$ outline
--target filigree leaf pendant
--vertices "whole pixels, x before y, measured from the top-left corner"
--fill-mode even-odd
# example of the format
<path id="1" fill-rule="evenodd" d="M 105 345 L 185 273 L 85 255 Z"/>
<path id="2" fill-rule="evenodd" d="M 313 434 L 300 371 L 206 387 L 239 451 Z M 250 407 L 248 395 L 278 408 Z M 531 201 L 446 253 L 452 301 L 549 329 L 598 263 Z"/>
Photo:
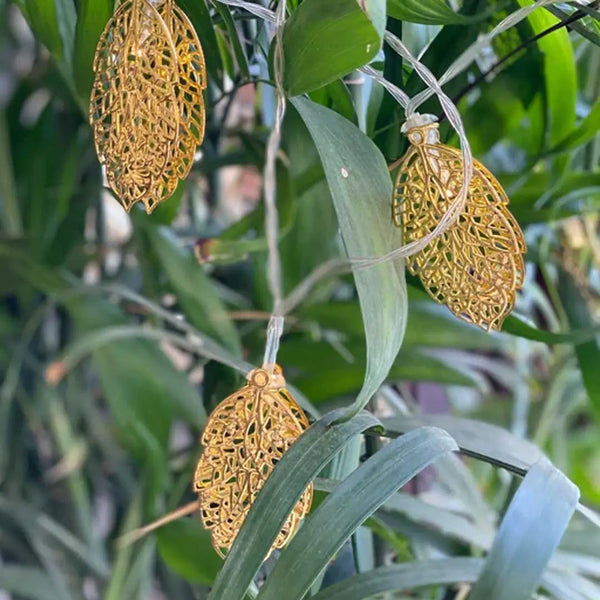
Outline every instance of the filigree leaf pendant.
<path id="1" fill-rule="evenodd" d="M 202 46 L 194 29 L 186 14 L 178 7 L 174 0 L 166 0 L 156 8 L 166 24 L 175 50 L 179 74 L 175 84 L 175 92 L 178 104 L 179 132 L 179 140 L 177 145 L 173 147 L 167 167 L 168 176 L 181 179 L 186 179 L 192 166 L 196 149 L 203 141 L 205 129 L 205 109 L 202 91 L 207 87 L 206 67 Z"/>
<path id="2" fill-rule="evenodd" d="M 458 317 L 488 330 L 500 329 L 503 321 L 514 307 L 516 291 L 522 287 L 524 275 L 523 255 L 526 250 L 523 234 L 517 222 L 508 209 L 508 199 L 498 180 L 476 159 L 464 209 L 457 221 L 420 251 L 407 259 L 407 267 L 411 273 L 419 276 L 427 292 L 437 301 L 446 305 Z M 393 204 L 393 222 L 402 229 L 404 244 L 421 239 L 433 230 L 459 194 L 463 177 L 462 154 L 458 149 L 440 143 L 437 123 L 428 123 L 408 128 L 406 132 L 411 146 L 401 161 L 395 185 Z"/>
<path id="3" fill-rule="evenodd" d="M 248 374 L 246 385 L 220 403 L 210 416 L 201 440 L 204 450 L 196 468 L 193 485 L 194 489 L 199 495 L 200 514 L 204 527 L 210 531 L 213 545 L 221 557 L 230 549 L 256 496 L 278 461 L 308 426 L 308 422 L 302 410 L 287 390 L 280 368 L 277 365 L 273 374 L 264 369 L 255 369 Z M 271 549 L 282 548 L 294 535 L 301 521 L 308 512 L 312 501 L 313 488 L 311 484 L 305 491 L 284 524 Z"/>
<path id="4" fill-rule="evenodd" d="M 172 0 L 153 2 L 149 0 L 124 0 L 107 24 L 98 44 L 94 62 L 95 77 L 91 96 L 89 117 L 94 130 L 96 148 L 100 162 L 105 165 L 108 183 L 127 211 L 138 201 L 143 202 L 148 213 L 173 193 L 179 181 L 187 176 L 192 165 L 196 147 L 203 141 L 205 113 L 202 91 L 206 86 L 206 69 L 200 43 L 188 19 Z"/>

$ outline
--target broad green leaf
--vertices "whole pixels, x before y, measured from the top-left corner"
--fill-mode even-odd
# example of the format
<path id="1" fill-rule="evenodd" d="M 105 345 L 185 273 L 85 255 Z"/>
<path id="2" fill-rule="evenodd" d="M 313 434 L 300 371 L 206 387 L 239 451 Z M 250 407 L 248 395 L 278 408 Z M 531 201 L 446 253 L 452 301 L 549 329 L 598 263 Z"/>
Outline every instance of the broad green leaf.
<path id="1" fill-rule="evenodd" d="M 439 415 L 422 415 L 400 416 L 382 420 L 386 431 L 392 435 L 398 435 L 425 426 L 432 426 L 441 428 L 449 432 L 456 441 L 461 451 L 474 457 L 507 469 L 522 475 L 535 463 L 543 458 L 543 453 L 532 443 L 516 436 L 508 431 L 497 426 L 479 421 L 446 415 Z"/>
<path id="2" fill-rule="evenodd" d="M 237 354 L 241 354 L 241 349 L 239 337 L 235 328 L 216 292 L 210 280 L 194 258 L 191 252 L 187 253 L 169 229 L 163 227 L 159 228 L 146 222 L 143 217 L 136 219 L 139 225 L 143 225 L 144 232 L 156 257 L 168 278 L 189 321 L 200 330 L 215 337 Z"/>
<path id="3" fill-rule="evenodd" d="M 597 326 L 592 328 L 594 321 L 588 301 L 578 283 L 569 273 L 562 268 L 559 273 L 558 290 L 570 325 L 575 328 L 586 328 L 595 334 L 591 339 L 575 345 L 575 351 L 589 400 L 598 418 L 600 418 L 600 333 Z"/>
<path id="4" fill-rule="evenodd" d="M 179 520 L 157 530 L 158 549 L 161 556 L 167 565 L 174 571 L 189 581 L 207 585 L 211 585 L 222 565 L 222 559 L 217 555 L 212 546 L 210 533 L 203 528 L 198 516 Z"/>
<path id="5" fill-rule="evenodd" d="M 290 95 L 295 96 L 318 88 L 349 73 L 355 69 L 368 63 L 375 57 L 381 48 L 385 22 L 385 0 L 379 0 L 304 0 L 286 21 L 283 33 L 284 65 L 284 86 Z"/>
<path id="6" fill-rule="evenodd" d="M 27 15 L 32 29 L 35 34 L 51 53 L 59 60 L 65 59 L 65 51 L 57 18 L 57 6 L 55 0 L 25 0 L 25 6 L 27 11 Z"/>
<path id="7" fill-rule="evenodd" d="M 576 64 L 570 39 L 566 28 L 562 28 L 538 40 L 537 43 L 544 56 L 545 65 L 544 70 L 545 75 L 544 80 L 546 94 L 547 114 L 547 142 L 550 147 L 554 146 L 567 136 L 575 126 L 576 114 L 577 84 Z M 535 34 L 541 33 L 560 22 L 558 19 L 545 10 L 534 10 L 527 18 Z M 518 0 L 519 6 L 528 6 L 532 4 L 531 0 Z"/>
<path id="8" fill-rule="evenodd" d="M 435 428 L 423 428 L 399 438 L 386 445 L 345 479 L 307 519 L 294 538 L 282 553 L 259 594 L 258 600 L 279 600 L 283 597 L 301 598 L 314 580 L 352 533 L 394 493 L 415 475 L 442 455 L 457 448 L 456 444 L 447 433 Z"/>
<path id="9" fill-rule="evenodd" d="M 102 32 L 113 12 L 114 0 L 82 0 L 79 4 L 75 40 L 74 65 L 73 64 L 75 82 L 79 93 L 83 101 L 88 102 L 94 77 L 93 68 L 93 62 L 96 48 Z"/>
<path id="10" fill-rule="evenodd" d="M 347 252 L 350 257 L 371 257 L 384 255 L 401 245 L 399 230 L 390 223 L 390 203 L 392 196 L 392 183 L 383 157 L 371 140 L 352 124 L 330 110 L 301 97 L 292 100 L 313 138 L 323 164 Z M 362 312 L 367 348 L 367 364 L 363 386 L 353 405 L 358 410 L 364 406 L 386 378 L 402 343 L 406 324 L 407 302 L 403 263 L 386 263 L 353 272 Z"/>
<path id="11" fill-rule="evenodd" d="M 337 422 L 348 413 L 344 410 L 329 413 L 311 426 L 289 449 L 276 466 L 256 498 L 232 547 L 209 595 L 209 600 L 242 600 L 257 571 L 290 512 L 308 484 L 331 459 L 355 436 L 368 429 L 378 427 L 379 422 L 371 413 L 361 412 L 349 420 Z"/>
<path id="12" fill-rule="evenodd" d="M 424 560 L 381 567 L 368 572 L 355 575 L 324 589 L 312 598 L 315 600 L 363 600 L 380 593 L 407 590 L 423 587 L 457 583 L 467 583 L 474 582 L 477 578 L 483 565 L 483 559 L 473 558 L 449 558 L 434 560 Z"/>
<path id="13" fill-rule="evenodd" d="M 450 8 L 445 0 L 388 0 L 387 5 L 387 11 L 390 16 L 397 19 L 417 23 L 432 25 L 463 24 L 476 20 L 476 17 L 462 15 L 455 12 Z"/>
<path id="14" fill-rule="evenodd" d="M 554 551 L 558 545 L 578 503 L 579 491 L 571 482 L 546 459 L 542 459 L 531 467 L 515 494 L 503 519 L 497 536 L 487 557 L 481 574 L 470 595 L 470 600 L 529 600 L 539 585 L 543 573 Z"/>
<path id="15" fill-rule="evenodd" d="M 76 27 L 77 16 L 75 8 L 75 2 L 72 0 L 54 0 L 56 8 L 57 27 L 62 40 L 63 54 L 64 59 L 68 68 L 72 68 L 75 43 Z"/>
<path id="16" fill-rule="evenodd" d="M 208 72 L 212 81 L 216 82 L 221 89 L 223 86 L 223 66 L 209 9 L 206 0 L 177 0 L 179 5 L 186 13 L 195 29 L 202 46 Z"/>

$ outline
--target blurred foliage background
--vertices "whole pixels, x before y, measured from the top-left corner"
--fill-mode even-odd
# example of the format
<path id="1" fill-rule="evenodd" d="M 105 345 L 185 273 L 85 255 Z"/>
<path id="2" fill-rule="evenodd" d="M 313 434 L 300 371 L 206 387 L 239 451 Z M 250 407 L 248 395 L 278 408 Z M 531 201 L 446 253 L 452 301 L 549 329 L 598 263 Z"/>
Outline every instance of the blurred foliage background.
<path id="1" fill-rule="evenodd" d="M 443 88 L 458 104 L 473 152 L 503 183 L 528 242 L 526 284 L 502 333 L 488 334 L 459 321 L 429 299 L 416 280 L 408 278 L 406 300 L 402 275 L 383 289 L 358 282 L 363 314 L 352 274 L 331 275 L 306 290 L 302 285 L 315 268 L 342 255 L 354 235 L 379 253 L 391 244 L 387 206 L 380 205 L 378 218 L 358 220 L 372 190 L 392 190 L 386 167 L 404 152 L 403 111 L 381 86 L 356 70 L 368 60 L 411 96 L 425 87 L 409 66 L 381 42 L 383 22 L 438 76 L 479 36 L 528 1 L 417 1 L 288 0 L 289 19 L 284 35 L 286 92 L 309 95 L 288 105 L 277 174 L 282 272 L 290 309 L 278 359 L 299 400 L 313 418 L 353 402 L 366 376 L 365 326 L 372 361 L 383 360 L 387 337 L 403 332 L 402 313 L 382 335 L 365 305 L 408 309 L 402 346 L 368 406 L 392 437 L 426 424 L 448 431 L 465 455 L 446 454 L 385 503 L 359 528 L 332 560 L 313 551 L 336 532 L 326 528 L 289 550 L 300 561 L 287 573 L 281 565 L 263 598 L 300 599 L 287 587 L 310 559 L 316 576 L 311 588 L 353 580 L 333 598 L 368 598 L 374 590 L 392 598 L 464 599 L 479 575 L 470 598 L 518 600 L 544 574 L 537 598 L 600 599 L 600 533 L 597 516 L 580 506 L 553 558 L 549 559 L 562 534 L 559 520 L 575 508 L 574 488 L 557 469 L 579 487 L 583 506 L 600 506 L 600 250 L 598 208 L 600 201 L 600 28 L 596 6 L 548 5 L 496 39 L 467 70 Z M 37 600 L 205 598 L 222 565 L 195 516 L 177 521 L 131 545 L 118 545 L 118 537 L 192 500 L 190 482 L 207 413 L 243 382 L 244 372 L 261 361 L 271 300 L 266 282 L 261 173 L 276 101 L 269 73 L 270 27 L 250 12 L 215 1 L 179 0 L 203 42 L 209 76 L 206 138 L 189 179 L 150 216 L 137 209 L 127 215 L 104 185 L 86 115 L 95 45 L 113 9 L 113 0 L 0 0 L 0 497 L 0 598 Z M 373 433 L 352 441 L 320 475 L 316 506 L 360 463 L 368 466 L 385 444 Z M 341 154 L 359 181 L 345 197 L 331 166 Z M 458 143 L 444 120 L 441 126 L 444 142 Z M 442 115 L 433 98 L 420 111 Z M 354 231 L 337 219 L 342 212 L 353 219 Z M 260 583 L 275 561 L 270 558 L 257 577 Z M 352 573 L 371 577 L 362 589 Z"/>

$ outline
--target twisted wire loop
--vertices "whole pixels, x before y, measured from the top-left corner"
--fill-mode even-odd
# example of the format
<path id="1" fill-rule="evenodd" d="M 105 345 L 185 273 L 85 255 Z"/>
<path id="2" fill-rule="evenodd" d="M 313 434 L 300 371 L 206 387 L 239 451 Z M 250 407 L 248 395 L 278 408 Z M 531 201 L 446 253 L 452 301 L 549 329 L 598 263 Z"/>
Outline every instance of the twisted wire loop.
<path id="1" fill-rule="evenodd" d="M 514 307 L 516 291 L 522 287 L 524 275 L 523 255 L 526 250 L 523 234 L 518 224 L 508 209 L 508 198 L 497 180 L 479 161 L 474 160 L 473 173 L 464 207 L 458 219 L 424 248 L 407 259 L 407 267 L 412 274 L 419 276 L 427 292 L 437 301 L 446 305 L 458 317 L 488 330 L 500 329 L 503 321 Z M 419 240 L 431 232 L 455 200 L 463 181 L 462 153 L 457 149 L 440 143 L 437 122 L 425 122 L 416 126 L 404 128 L 411 145 L 401 162 L 395 185 L 393 208 L 394 223 L 401 228 L 405 242 Z"/>
<path id="2" fill-rule="evenodd" d="M 206 85 L 206 72 L 200 43 L 189 21 L 173 1 L 124 0 L 107 24 L 97 45 L 93 68 L 95 75 L 90 101 L 89 118 L 94 130 L 96 150 L 100 161 L 105 167 L 108 183 L 127 211 L 138 201 L 143 202 L 148 213 L 174 192 L 180 178 L 187 176 L 192 164 L 196 145 L 201 143 L 204 131 L 204 109 L 202 90 Z"/>
<path id="3" fill-rule="evenodd" d="M 242 388 L 225 399 L 211 414 L 202 437 L 203 453 L 197 465 L 194 477 L 193 488 L 199 495 L 200 514 L 204 527 L 210 530 L 213 546 L 222 557 L 230 549 L 259 491 L 281 457 L 309 425 L 305 415 L 286 388 L 280 366 L 276 365 L 273 374 L 262 368 L 255 369 L 247 375 L 248 383 Z M 308 512 L 312 503 L 313 487 L 310 483 L 288 517 L 272 546 L 271 551 L 284 546 L 294 535 L 301 521 Z"/>

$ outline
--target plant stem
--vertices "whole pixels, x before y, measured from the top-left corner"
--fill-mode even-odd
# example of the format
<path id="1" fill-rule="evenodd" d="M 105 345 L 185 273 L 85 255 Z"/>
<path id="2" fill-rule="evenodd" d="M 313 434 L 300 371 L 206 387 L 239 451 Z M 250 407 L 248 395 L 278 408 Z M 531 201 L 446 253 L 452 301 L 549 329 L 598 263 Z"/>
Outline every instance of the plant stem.
<path id="1" fill-rule="evenodd" d="M 23 226 L 17 198 L 12 161 L 10 151 L 10 142 L 5 110 L 0 110 L 0 198 L 2 198 L 2 210 L 0 214 L 5 230 L 9 237 L 21 237 L 23 233 Z"/>
<path id="2" fill-rule="evenodd" d="M 586 13 L 582 10 L 578 10 L 565 19 L 547 29 L 524 41 L 517 47 L 512 50 L 500 59 L 488 69 L 482 73 L 460 91 L 452 100 L 454 104 L 458 104 L 461 99 L 486 79 L 491 74 L 497 71 L 513 57 L 542 38 L 585 17 Z M 442 121 L 446 115 L 442 115 L 439 120 Z"/>

